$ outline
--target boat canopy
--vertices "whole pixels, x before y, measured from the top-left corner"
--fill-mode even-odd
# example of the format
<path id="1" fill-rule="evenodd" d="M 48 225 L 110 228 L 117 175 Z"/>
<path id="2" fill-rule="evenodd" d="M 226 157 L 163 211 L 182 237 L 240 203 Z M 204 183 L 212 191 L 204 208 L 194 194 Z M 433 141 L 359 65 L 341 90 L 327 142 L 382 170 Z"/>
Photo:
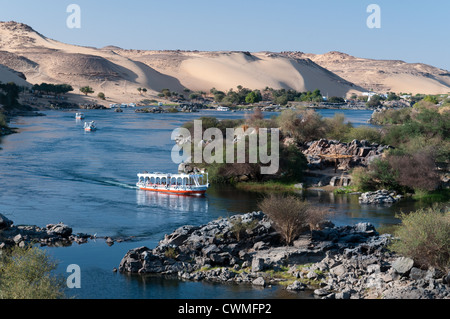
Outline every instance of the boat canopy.
<path id="1" fill-rule="evenodd" d="M 146 183 L 154 184 L 173 185 L 192 185 L 199 186 L 208 184 L 208 173 L 202 174 L 185 174 L 155 173 L 143 173 L 141 174 L 137 174 L 138 178 L 139 178 L 139 182 Z M 205 177 L 206 174 L 206 181 Z"/>

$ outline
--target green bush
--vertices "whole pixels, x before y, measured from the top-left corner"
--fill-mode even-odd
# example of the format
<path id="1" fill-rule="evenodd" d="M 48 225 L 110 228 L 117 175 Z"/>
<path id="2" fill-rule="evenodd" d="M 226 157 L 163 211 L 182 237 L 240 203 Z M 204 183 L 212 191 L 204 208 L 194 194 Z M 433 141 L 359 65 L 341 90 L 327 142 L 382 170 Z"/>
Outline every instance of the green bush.
<path id="1" fill-rule="evenodd" d="M 352 128 L 353 127 L 351 123 L 345 121 L 345 115 L 342 113 L 337 113 L 331 118 L 324 118 L 324 122 L 326 126 L 326 137 L 330 139 L 338 140 L 342 141 L 346 140 L 349 133 Z"/>
<path id="2" fill-rule="evenodd" d="M 56 277 L 51 274 L 56 268 L 56 264 L 51 260 L 45 252 L 35 247 L 21 248 L 16 247 L 11 250 L 2 252 L 0 260 L 0 299 L 57 299 L 64 298 L 64 283 L 63 279 Z"/>
<path id="3" fill-rule="evenodd" d="M 402 222 L 395 233 L 395 236 L 399 238 L 390 245 L 390 249 L 401 255 L 412 258 L 418 265 L 427 267 L 432 266 L 448 272 L 450 265 L 450 212 L 448 207 L 440 209 L 437 205 L 430 208 L 421 209 L 411 213 L 407 214 L 402 213 L 399 217 Z"/>
<path id="4" fill-rule="evenodd" d="M 254 220 L 249 222 L 243 222 L 241 216 L 236 219 L 231 221 L 230 222 L 232 226 L 230 229 L 231 232 L 234 236 L 238 242 L 244 237 L 247 231 L 251 231 L 252 230 L 258 225 L 258 221 Z"/>
<path id="5" fill-rule="evenodd" d="M 377 129 L 372 127 L 366 126 L 361 126 L 357 127 L 351 128 L 345 136 L 345 141 L 349 142 L 355 139 L 358 140 L 366 140 L 372 143 L 376 143 L 381 144 L 382 140 L 382 133 Z"/>

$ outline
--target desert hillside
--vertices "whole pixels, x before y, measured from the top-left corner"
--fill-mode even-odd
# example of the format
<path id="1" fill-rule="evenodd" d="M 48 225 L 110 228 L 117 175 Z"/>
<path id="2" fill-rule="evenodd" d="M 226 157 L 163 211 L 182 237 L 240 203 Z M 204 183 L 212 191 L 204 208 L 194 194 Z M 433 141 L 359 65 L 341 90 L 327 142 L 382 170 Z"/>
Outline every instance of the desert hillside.
<path id="1" fill-rule="evenodd" d="M 89 85 L 97 92 L 103 91 L 113 102 L 143 98 L 136 89 L 143 86 L 149 90 L 148 95 L 155 94 L 165 88 L 180 92 L 185 88 L 209 92 L 210 88 L 226 91 L 239 85 L 253 89 L 263 89 L 267 87 L 293 89 L 300 91 L 319 89 L 326 94 L 344 96 L 352 92 L 362 92 L 361 88 L 343 79 L 308 59 L 288 57 L 273 53 L 173 51 L 156 51 L 124 50 L 114 46 L 100 48 L 84 47 L 62 43 L 48 38 L 24 24 L 13 22 L 1 22 L 0 27 L 0 64 L 10 69 L 23 74 L 30 84 L 45 82 L 52 83 L 69 83 L 77 90 L 82 86 Z"/>
<path id="2" fill-rule="evenodd" d="M 143 96 L 137 90 L 138 86 L 149 90 L 143 97 L 153 97 L 164 88 L 181 93 L 185 88 L 209 92 L 212 87 L 225 92 L 240 85 L 252 89 L 262 89 L 266 87 L 292 89 L 299 91 L 320 89 L 325 96 L 347 96 L 352 93 L 360 93 L 368 89 L 387 91 L 422 93 L 445 93 L 450 91 L 450 77 L 446 71 L 422 64 L 412 65 L 399 61 L 381 61 L 356 58 L 343 54 L 334 52 L 322 55 L 305 54 L 297 52 L 278 53 L 266 52 L 223 52 L 126 50 L 113 46 L 101 48 L 85 47 L 67 44 L 47 38 L 27 25 L 14 22 L 0 22 L 0 82 L 14 81 L 22 85 L 46 82 L 58 84 L 63 83 L 71 84 L 77 94 L 81 86 L 90 85 L 96 92 L 104 92 L 108 98 L 106 102 L 134 102 L 142 100 Z"/>
<path id="3" fill-rule="evenodd" d="M 421 63 L 407 63 L 403 61 L 395 60 L 380 60 L 359 58 L 343 53 L 334 51 L 319 55 L 297 52 L 285 52 L 284 55 L 289 57 L 306 58 L 310 59 L 319 65 L 327 69 L 341 77 L 366 89 L 381 92 L 394 92 L 434 94 L 445 94 L 450 92 L 450 72 L 445 70 Z"/>

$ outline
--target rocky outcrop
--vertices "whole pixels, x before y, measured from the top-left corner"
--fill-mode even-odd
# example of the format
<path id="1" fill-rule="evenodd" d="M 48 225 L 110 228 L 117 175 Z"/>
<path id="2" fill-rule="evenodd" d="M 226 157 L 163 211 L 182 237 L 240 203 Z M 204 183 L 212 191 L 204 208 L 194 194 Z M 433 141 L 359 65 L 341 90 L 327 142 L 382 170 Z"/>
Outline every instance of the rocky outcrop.
<path id="1" fill-rule="evenodd" d="M 344 299 L 353 298 L 402 298 L 406 296 L 417 298 L 446 298 L 450 296 L 448 275 L 436 271 L 432 269 L 422 271 L 418 268 L 411 267 L 411 262 L 402 260 L 385 249 L 392 237 L 387 234 L 379 235 L 371 223 L 360 223 L 356 225 L 337 227 L 330 222 L 322 223 L 320 229 L 309 232 L 299 237 L 292 246 L 284 247 L 277 232 L 273 229 L 271 221 L 261 211 L 220 219 L 201 226 L 184 226 L 165 236 L 154 249 L 139 247 L 128 251 L 121 261 L 118 270 L 123 273 L 172 275 L 184 280 L 202 280 L 251 284 L 262 287 L 278 283 L 290 277 L 291 282 L 286 289 L 296 291 L 308 289 L 315 297 Z M 276 276 L 277 272 L 284 276 Z"/>
<path id="2" fill-rule="evenodd" d="M 382 190 L 377 190 L 377 191 L 362 193 L 359 198 L 359 203 L 364 204 L 384 205 L 383 204 L 389 205 L 393 204 L 397 202 L 403 198 L 403 196 L 398 194 L 394 191 Z"/>
<path id="3" fill-rule="evenodd" d="M 415 267 L 412 259 L 394 256 L 383 250 L 368 253 L 363 246 L 354 249 L 346 250 L 341 254 L 326 257 L 321 262 L 311 265 L 308 270 L 319 270 L 322 275 L 321 287 L 314 290 L 314 294 L 317 298 L 330 299 L 373 299 L 377 298 L 388 299 L 450 299 L 450 281 L 448 275 L 434 268 L 422 269 Z"/>
<path id="4" fill-rule="evenodd" d="M 309 168 L 314 169 L 321 169 L 327 166 L 334 166 L 335 162 L 333 158 L 326 156 L 330 156 L 338 154 L 351 156 L 349 159 L 338 159 L 338 164 L 341 169 L 348 169 L 357 166 L 367 166 L 373 160 L 382 156 L 383 152 L 392 147 L 364 141 L 354 140 L 349 143 L 345 143 L 338 141 L 323 139 L 311 142 L 306 145 L 306 149 L 303 151 L 308 161 Z"/>
<path id="5" fill-rule="evenodd" d="M 62 223 L 54 224 L 50 224 L 43 228 L 35 226 L 15 226 L 13 222 L 2 214 L 0 214 L 0 250 L 6 248 L 14 246 L 24 247 L 28 245 L 37 243 L 43 246 L 65 246 L 70 245 L 75 242 L 81 244 L 86 243 L 88 239 L 94 237 L 84 234 L 72 234 L 72 228 Z"/>

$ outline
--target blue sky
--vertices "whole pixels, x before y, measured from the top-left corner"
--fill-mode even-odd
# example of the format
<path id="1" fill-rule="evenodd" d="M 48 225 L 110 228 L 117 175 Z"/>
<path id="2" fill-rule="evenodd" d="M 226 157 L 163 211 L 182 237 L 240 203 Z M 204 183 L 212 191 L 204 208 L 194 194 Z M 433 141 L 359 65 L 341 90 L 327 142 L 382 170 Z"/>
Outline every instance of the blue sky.
<path id="1" fill-rule="evenodd" d="M 319 1 L 287 0 L 231 0 L 227 1 L 205 0 L 130 0 L 126 1 L 112 0 L 0 0 L 0 20 L 24 22 L 49 38 L 67 43 L 97 47 L 115 45 L 128 49 L 175 50 L 227 50 L 262 51 L 298 51 L 321 54 L 331 51 L 340 51 L 359 57 L 379 59 L 397 59 L 409 62 L 422 62 L 450 70 L 450 22 L 450 0 L 419 1 L 393 0 L 325 0 Z M 71 29 L 66 26 L 66 19 L 71 14 L 66 12 L 67 5 L 74 3 L 81 7 L 81 29 Z M 381 29 L 369 29 L 365 23 L 369 15 L 366 11 L 369 4 L 377 4 L 381 9 Z"/>

